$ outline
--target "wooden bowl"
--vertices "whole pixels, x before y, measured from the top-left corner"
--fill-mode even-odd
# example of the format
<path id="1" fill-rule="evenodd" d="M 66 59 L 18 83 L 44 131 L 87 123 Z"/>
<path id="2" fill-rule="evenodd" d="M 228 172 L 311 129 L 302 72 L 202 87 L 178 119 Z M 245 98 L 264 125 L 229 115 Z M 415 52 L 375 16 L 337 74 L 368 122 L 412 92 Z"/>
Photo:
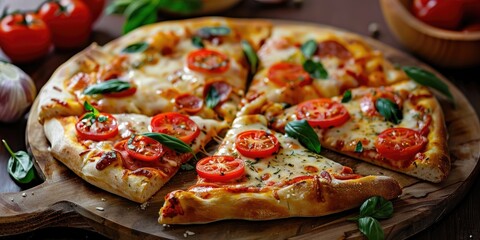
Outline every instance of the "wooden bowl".
<path id="1" fill-rule="evenodd" d="M 445 30 L 431 26 L 417 19 L 409 10 L 413 0 L 380 0 L 383 14 L 391 30 L 399 41 L 410 50 L 417 55 L 427 60 L 431 63 L 438 66 L 443 67 L 461 68 L 466 67 L 480 66 L 480 32 L 465 32 Z"/>

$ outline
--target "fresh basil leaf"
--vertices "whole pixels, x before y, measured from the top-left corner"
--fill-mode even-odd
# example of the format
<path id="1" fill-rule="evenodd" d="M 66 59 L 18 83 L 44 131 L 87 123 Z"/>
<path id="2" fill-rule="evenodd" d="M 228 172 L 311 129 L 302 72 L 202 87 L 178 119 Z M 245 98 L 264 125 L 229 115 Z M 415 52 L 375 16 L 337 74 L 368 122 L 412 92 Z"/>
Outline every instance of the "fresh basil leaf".
<path id="1" fill-rule="evenodd" d="M 317 62 L 310 59 L 309 59 L 305 61 L 303 65 L 304 70 L 309 73 L 311 77 L 318 79 L 327 79 L 328 77 L 328 73 L 324 67 L 323 66 L 321 62 Z"/>
<path id="2" fill-rule="evenodd" d="M 202 38 L 198 36 L 194 36 L 193 38 L 192 36 L 192 43 L 195 47 L 199 48 L 203 48 L 205 47 L 203 43 L 203 39 Z"/>
<path id="3" fill-rule="evenodd" d="M 195 168 L 195 167 L 188 163 L 185 163 L 181 165 L 181 170 L 188 171 L 194 170 Z"/>
<path id="4" fill-rule="evenodd" d="M 358 153 L 364 152 L 363 151 L 363 145 L 361 141 L 357 141 L 359 142 L 357 143 L 354 151 Z"/>
<path id="5" fill-rule="evenodd" d="M 225 36 L 229 34 L 230 34 L 231 31 L 230 28 L 223 26 L 220 26 L 216 27 L 204 27 L 198 30 L 197 35 L 203 38 L 208 38 L 216 36 Z"/>
<path id="6" fill-rule="evenodd" d="M 185 143 L 179 139 L 175 137 L 166 134 L 160 133 L 155 133 L 151 132 L 153 133 L 145 133 L 141 134 L 141 135 L 152 138 L 153 139 L 159 142 L 169 148 L 178 152 L 183 153 L 192 153 L 193 155 L 193 151 L 190 146 Z"/>
<path id="7" fill-rule="evenodd" d="M 306 120 L 299 120 L 297 121 L 292 121 L 286 124 L 285 129 L 286 133 L 291 137 L 296 139 L 305 147 L 311 151 L 319 154 L 321 150 L 321 145 L 317 135 L 313 129 Z"/>
<path id="8" fill-rule="evenodd" d="M 220 101 L 220 96 L 218 92 L 214 87 L 210 87 L 210 88 L 206 97 L 206 105 L 207 107 L 212 109 L 216 107 Z"/>
<path id="9" fill-rule="evenodd" d="M 188 14 L 201 9 L 203 5 L 202 0 L 184 0 L 180 1 L 176 0 L 162 0 L 164 1 L 159 1 L 162 8 L 166 9 L 173 12 L 184 14 Z"/>
<path id="10" fill-rule="evenodd" d="M 128 8 L 125 10 L 126 20 L 123 26 L 123 34 L 127 33 L 140 26 L 156 22 L 157 18 L 157 8 L 153 2 L 148 2 L 147 4 L 141 5 L 141 7 L 136 8 L 130 15 L 126 12 L 130 9 Z"/>
<path id="11" fill-rule="evenodd" d="M 384 232 L 379 222 L 375 219 L 371 217 L 363 217 L 358 219 L 358 225 L 359 229 L 368 239 L 369 240 L 383 240 L 384 238 Z"/>
<path id="12" fill-rule="evenodd" d="M 135 0 L 115 0 L 106 8 L 105 12 L 110 15 L 111 14 L 122 14 L 126 11 L 124 10 Z"/>
<path id="13" fill-rule="evenodd" d="M 142 52 L 146 50 L 149 46 L 149 44 L 145 42 L 137 42 L 139 43 L 135 43 L 128 46 L 121 50 L 123 51 L 120 52 L 125 53 L 133 53 Z"/>
<path id="14" fill-rule="evenodd" d="M 401 110 L 400 110 L 398 105 L 390 100 L 385 98 L 380 98 L 378 99 L 377 99 L 375 104 L 376 108 L 381 115 L 385 117 L 386 120 L 391 122 L 395 124 L 399 124 L 403 118 L 403 115 Z"/>
<path id="15" fill-rule="evenodd" d="M 352 95 L 351 90 L 346 90 L 344 93 L 344 94 L 341 101 L 342 103 L 346 103 L 350 101 L 352 99 Z"/>
<path id="16" fill-rule="evenodd" d="M 405 66 L 401 68 L 407 75 L 409 77 L 415 81 L 416 82 L 422 85 L 433 88 L 433 89 L 437 90 L 446 96 L 453 102 L 454 98 L 449 89 L 448 85 L 441 81 L 437 76 L 432 73 L 421 68 L 410 66 Z"/>
<path id="17" fill-rule="evenodd" d="M 106 122 L 108 119 L 108 117 L 103 115 L 98 117 L 98 122 Z"/>
<path id="18" fill-rule="evenodd" d="M 96 118 L 99 116 L 100 112 L 90 104 L 86 101 L 84 103 L 84 108 L 86 111 L 92 113 L 90 114 L 86 113 L 83 119 L 87 119 Z"/>
<path id="19" fill-rule="evenodd" d="M 16 181 L 20 183 L 25 184 L 29 183 L 36 178 L 35 170 L 33 166 L 33 162 L 29 155 L 24 151 L 18 151 L 14 153 L 5 140 L 2 141 L 5 147 L 11 156 L 8 160 L 7 166 L 10 176 Z"/>
<path id="20" fill-rule="evenodd" d="M 243 39 L 241 43 L 244 54 L 250 66 L 250 72 L 252 75 L 256 73 L 258 69 L 259 59 L 255 51 L 248 41 L 244 40 Z"/>
<path id="21" fill-rule="evenodd" d="M 393 206 L 392 202 L 387 200 L 384 198 L 380 196 L 375 196 L 368 199 L 361 205 L 360 210 L 360 217 L 366 217 L 368 216 L 373 217 L 379 219 L 386 219 L 390 218 L 393 214 Z"/>
<path id="22" fill-rule="evenodd" d="M 308 59 L 312 57 L 317 50 L 318 45 L 316 41 L 312 39 L 311 39 L 307 41 L 301 46 L 301 50 L 304 56 L 304 57 Z"/>
<path id="23" fill-rule="evenodd" d="M 128 82 L 120 80 L 114 79 L 115 80 L 111 80 L 88 86 L 83 92 L 86 95 L 100 94 L 111 93 L 120 92 L 128 89 L 131 88 L 131 84 Z"/>

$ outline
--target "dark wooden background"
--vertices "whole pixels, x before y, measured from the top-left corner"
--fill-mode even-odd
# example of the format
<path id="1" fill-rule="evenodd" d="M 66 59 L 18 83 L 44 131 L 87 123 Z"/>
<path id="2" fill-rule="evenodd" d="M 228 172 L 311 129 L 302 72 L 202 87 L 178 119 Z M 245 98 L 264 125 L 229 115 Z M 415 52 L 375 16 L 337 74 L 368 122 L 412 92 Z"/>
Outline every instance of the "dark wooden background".
<path id="1" fill-rule="evenodd" d="M 216 14 L 222 16 L 248 18 L 264 18 L 294 20 L 330 25 L 369 37 L 368 25 L 372 23 L 378 23 L 380 33 L 377 40 L 408 53 L 395 39 L 389 30 L 382 15 L 378 0 L 304 0 L 299 6 L 290 1 L 275 5 L 265 5 L 252 0 L 245 0 L 229 10 Z M 480 179 L 475 175 L 476 179 L 463 200 L 449 213 L 425 230 L 416 235 L 411 239 L 480 239 Z M 474 107 L 478 116 L 480 112 L 480 66 L 468 69 L 455 69 L 435 68 L 460 89 Z M 52 51 L 48 56 L 36 62 L 19 66 L 33 78 L 39 90 L 57 67 L 73 55 L 77 51 L 68 51 L 64 52 Z M 103 238 L 102 235 L 84 230 L 71 228 L 47 228 L 7 238 L 30 239 L 92 239 Z M 120 35 L 123 17 L 119 16 L 102 16 L 96 24 L 90 40 L 102 45 Z M 14 150 L 21 150 L 26 148 L 24 139 L 27 114 L 23 119 L 11 124 L 0 123 L 0 139 L 6 139 Z M 4 148 L 0 146 L 0 192 L 17 192 L 23 189 L 11 180 L 6 170 L 8 154 Z M 20 9 L 35 9 L 42 0 L 5 0 L 0 2 L 0 11 L 7 5 L 11 10 Z M 159 16 L 164 20 L 169 17 Z M 0 51 L 0 59 L 4 57 Z"/>

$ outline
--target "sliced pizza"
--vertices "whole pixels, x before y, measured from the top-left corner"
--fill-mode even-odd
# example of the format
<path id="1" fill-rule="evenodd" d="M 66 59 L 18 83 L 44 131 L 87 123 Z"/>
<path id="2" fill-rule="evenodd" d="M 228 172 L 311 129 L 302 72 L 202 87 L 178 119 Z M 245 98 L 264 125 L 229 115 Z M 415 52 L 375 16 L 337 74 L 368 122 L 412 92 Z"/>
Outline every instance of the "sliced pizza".
<path id="1" fill-rule="evenodd" d="M 261 115 L 249 115 L 236 118 L 231 129 L 227 133 L 222 143 L 214 155 L 200 160 L 196 166 L 199 181 L 187 190 L 177 190 L 166 195 L 164 205 L 160 210 L 159 222 L 165 224 L 185 224 L 210 222 L 227 219 L 265 220 L 301 216 L 322 216 L 359 206 L 363 201 L 372 196 L 381 196 L 387 199 L 393 199 L 401 194 L 401 188 L 394 179 L 384 176 L 361 176 L 354 173 L 351 168 L 339 164 L 303 147 L 298 140 L 267 128 L 267 119 Z"/>
<path id="2" fill-rule="evenodd" d="M 145 202 L 163 186 L 179 169 L 181 165 L 189 160 L 197 151 L 202 151 L 204 146 L 220 131 L 227 127 L 227 123 L 214 120 L 206 120 L 196 116 L 189 117 L 178 113 L 164 113 L 157 115 L 153 118 L 137 114 L 113 114 L 103 113 L 93 110 L 80 117 L 75 116 L 51 118 L 46 120 L 44 124 L 45 134 L 50 143 L 52 156 L 59 160 L 80 177 L 89 183 L 110 192 L 136 202 Z M 159 136 L 169 141 L 160 141 L 154 136 Z M 177 145 L 186 146 L 187 149 L 179 149 Z M 154 133 L 152 137 L 144 135 Z"/>
<path id="3" fill-rule="evenodd" d="M 440 182 L 448 176 L 451 164 L 447 147 L 447 137 L 443 114 L 441 107 L 433 94 L 425 87 L 419 85 L 412 81 L 406 81 L 389 86 L 376 88 L 362 87 L 353 89 L 342 96 L 309 100 L 285 109 L 279 104 L 266 104 L 257 111 L 264 113 L 269 118 L 271 127 L 282 132 L 288 122 L 305 118 L 316 131 L 323 147 L 390 169 L 432 182 Z"/>

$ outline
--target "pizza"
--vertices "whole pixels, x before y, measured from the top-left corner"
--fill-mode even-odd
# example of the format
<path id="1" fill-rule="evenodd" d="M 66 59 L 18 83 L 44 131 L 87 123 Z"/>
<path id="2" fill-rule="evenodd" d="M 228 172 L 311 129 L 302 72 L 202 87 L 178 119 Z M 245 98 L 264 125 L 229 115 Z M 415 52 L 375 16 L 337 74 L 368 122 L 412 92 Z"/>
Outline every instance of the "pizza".
<path id="1" fill-rule="evenodd" d="M 159 223 L 168 224 L 202 223 L 228 219 L 264 220 L 300 216 L 323 216 L 355 207 L 371 196 L 381 196 L 387 199 L 394 199 L 402 193 L 398 183 L 392 178 L 384 176 L 363 176 L 353 173 L 352 169 L 306 149 L 298 140 L 267 128 L 267 119 L 262 115 L 245 115 L 235 119 L 231 128 L 227 133 L 222 143 L 213 155 L 199 161 L 196 166 L 199 181 L 187 190 L 177 190 L 166 195 L 164 205 L 160 210 Z"/>
<path id="2" fill-rule="evenodd" d="M 58 68 L 39 94 L 39 119 L 50 145 L 51 154 L 88 183 L 127 199 L 142 203 L 154 196 L 187 162 L 195 166 L 197 180 L 187 189 L 179 189 L 166 195 L 158 222 L 165 224 L 205 223 L 227 219 L 263 220 L 302 216 L 323 216 L 358 206 L 369 197 L 378 196 L 393 200 L 402 193 L 401 185 L 393 178 L 386 176 L 362 176 L 333 157 L 327 158 L 320 151 L 321 146 L 348 156 L 432 182 L 440 182 L 447 177 L 450 167 L 445 128 L 441 107 L 429 89 L 416 83 L 359 36 L 323 27 L 273 25 L 265 20 L 246 20 L 210 17 L 197 19 L 163 22 L 142 27 L 103 46 L 91 45 Z"/>

